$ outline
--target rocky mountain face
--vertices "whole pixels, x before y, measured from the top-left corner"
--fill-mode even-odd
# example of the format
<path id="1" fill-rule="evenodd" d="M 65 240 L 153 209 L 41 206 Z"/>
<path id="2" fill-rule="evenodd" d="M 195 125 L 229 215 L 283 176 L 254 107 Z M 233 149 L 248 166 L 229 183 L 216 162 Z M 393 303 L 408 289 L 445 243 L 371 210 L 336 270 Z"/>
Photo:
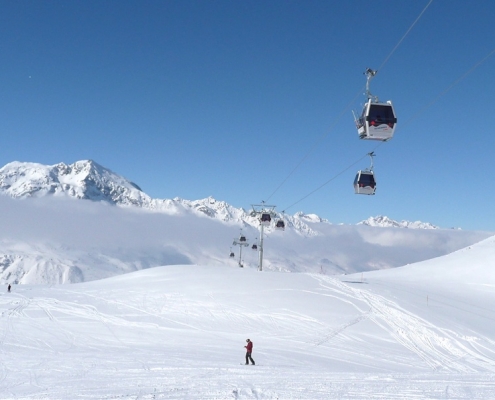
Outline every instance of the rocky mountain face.
<path id="1" fill-rule="evenodd" d="M 115 205 L 138 207 L 151 210 L 173 213 L 183 209 L 202 214 L 223 221 L 258 226 L 258 220 L 250 215 L 250 210 L 246 211 L 242 208 L 236 208 L 223 201 L 219 201 L 211 197 L 198 200 L 187 200 L 179 198 L 169 199 L 153 199 L 141 190 L 139 186 L 91 160 L 82 160 L 69 165 L 62 163 L 50 166 L 35 163 L 21 162 L 11 162 L 0 169 L 0 192 L 14 198 L 37 197 L 51 195 L 60 196 L 65 195 L 73 198 L 104 202 Z M 299 212 L 293 215 L 278 215 L 283 218 L 287 228 L 291 228 L 306 236 L 312 236 L 318 234 L 307 224 L 324 223 L 330 223 L 314 214 L 306 214 Z M 390 227 L 420 229 L 438 229 L 438 227 L 428 223 L 403 221 L 399 222 L 384 216 L 377 216 L 358 223 L 375 227 Z"/>

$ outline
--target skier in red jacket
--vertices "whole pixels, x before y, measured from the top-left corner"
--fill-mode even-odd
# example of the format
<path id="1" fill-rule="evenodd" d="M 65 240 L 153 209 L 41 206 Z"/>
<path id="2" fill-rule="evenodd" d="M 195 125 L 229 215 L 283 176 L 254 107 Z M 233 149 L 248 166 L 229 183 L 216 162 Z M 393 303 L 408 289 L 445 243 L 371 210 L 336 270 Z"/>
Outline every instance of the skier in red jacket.
<path id="1" fill-rule="evenodd" d="M 255 366 L 255 362 L 252 358 L 251 355 L 253 346 L 253 342 L 250 341 L 250 339 L 246 339 L 247 345 L 243 347 L 247 348 L 246 349 L 246 363 L 244 364 L 248 365 L 249 364 L 248 360 L 250 360 L 253 366 L 254 364 Z"/>

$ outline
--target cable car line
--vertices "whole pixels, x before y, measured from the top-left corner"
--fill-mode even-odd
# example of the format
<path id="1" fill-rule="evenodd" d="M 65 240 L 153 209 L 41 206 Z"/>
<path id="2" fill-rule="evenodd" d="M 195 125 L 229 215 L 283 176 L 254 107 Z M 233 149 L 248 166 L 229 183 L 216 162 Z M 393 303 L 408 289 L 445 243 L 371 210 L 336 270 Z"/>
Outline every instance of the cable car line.
<path id="1" fill-rule="evenodd" d="M 482 59 L 476 63 L 466 72 L 457 79 L 438 95 L 429 103 L 417 112 L 405 122 L 402 126 L 407 126 L 416 119 L 447 93 L 454 87 L 463 80 L 482 64 L 493 55 L 495 54 L 495 47 Z"/>
<path id="2" fill-rule="evenodd" d="M 345 113 L 347 113 L 352 106 L 352 104 L 356 101 L 357 97 L 362 94 L 362 88 L 354 97 L 350 103 L 346 107 L 338 116 L 333 124 L 328 131 L 323 134 L 314 144 L 310 149 L 303 157 L 299 163 L 295 166 L 287 176 L 276 188 L 268 197 L 265 201 L 269 201 L 272 196 L 280 189 L 293 174 L 309 156 L 314 150 L 328 135 L 335 127 Z"/>
<path id="3" fill-rule="evenodd" d="M 287 211 L 289 209 L 302 201 L 313 194 L 318 191 L 331 182 L 341 175 L 360 162 L 360 161 L 369 156 L 370 152 L 366 154 L 359 159 L 350 165 L 345 168 L 321 185 L 306 195 L 290 205 L 288 207 L 284 208 L 283 212 Z M 379 147 L 383 142 L 379 143 L 375 148 Z M 372 153 L 375 151 L 371 152 Z"/>
<path id="4" fill-rule="evenodd" d="M 452 83 L 429 103 L 408 120 L 402 125 L 402 129 L 407 126 L 417 118 L 421 114 L 433 105 L 436 101 L 447 93 L 455 86 L 463 80 L 488 59 L 495 54 L 495 47 L 485 56 L 479 61 L 472 66 L 468 71 L 463 74 Z M 370 154 L 368 153 L 355 162 L 344 169 L 327 181 L 303 197 L 284 209 L 284 211 L 294 206 L 302 201 L 322 188 L 355 165 Z M 373 154 L 377 149 L 386 142 L 379 142 L 374 148 L 372 152 Z"/>
<path id="5" fill-rule="evenodd" d="M 382 69 L 389 59 L 397 49 L 406 37 L 416 24 L 433 1 L 434 0 L 430 0 L 429 2 L 415 20 L 403 36 L 382 63 L 379 67 L 377 71 Z"/>
<path id="6" fill-rule="evenodd" d="M 372 104 L 372 98 L 370 97 L 369 86 L 370 75 L 368 75 L 366 90 L 368 97 L 368 103 L 365 111 L 362 115 L 363 125 L 363 130 L 369 138 L 384 140 L 376 146 L 375 149 L 392 137 L 397 120 L 390 100 L 385 104 Z M 355 192 L 361 194 L 374 194 L 376 186 L 373 173 L 373 162 L 374 150 L 350 165 L 301 199 L 290 205 L 286 209 L 291 208 L 313 194 L 344 173 L 368 155 L 371 159 L 371 165 L 369 169 L 364 171 L 358 171 L 358 176 L 356 177 Z M 296 166 L 290 172 L 287 176 L 275 189 L 268 197 L 267 201 L 279 190 L 309 156 L 320 143 L 333 130 L 344 114 L 351 108 L 359 94 L 358 93 L 344 110 L 338 115 L 330 129 L 319 138 Z M 263 228 L 267 223 L 270 224 L 270 219 L 264 220 L 265 215 L 271 216 L 276 215 L 273 210 L 275 206 L 268 213 L 265 207 L 265 201 L 262 201 L 261 210 L 256 210 L 253 204 L 253 209 L 252 216 L 259 217 L 260 227 L 259 258 L 259 263 L 258 270 L 262 272 L 263 252 Z M 380 69 L 384 66 L 422 16 L 433 0 L 429 0 L 427 5 L 399 41 L 382 63 Z M 285 208 L 282 212 L 282 217 L 277 220 L 275 225 L 275 229 L 284 230 L 285 226 L 284 216 Z M 241 254 L 243 245 L 248 247 L 248 244 L 234 241 L 234 245 L 239 244 Z M 379 130 L 386 131 L 388 136 L 379 137 Z M 367 70 L 374 76 L 377 71 Z M 258 246 L 253 244 L 252 249 L 258 250 Z M 239 261 L 239 266 L 242 267 L 241 255 Z M 235 256 L 231 250 L 230 257 Z M 377 97 L 374 103 L 378 103 Z M 383 126 L 377 129 L 381 125 Z"/>
<path id="7" fill-rule="evenodd" d="M 320 143 L 327 137 L 330 132 L 332 132 L 337 123 L 338 123 L 344 114 L 348 112 L 351 108 L 357 97 L 362 94 L 362 88 L 359 93 L 355 95 L 351 102 L 349 104 L 338 116 L 335 120 L 334 124 L 330 128 L 330 129 L 321 136 L 303 157 L 299 163 L 294 167 L 286 177 L 275 189 L 266 199 L 266 201 L 269 201 L 287 181 L 302 164 L 307 160 L 309 156 Z M 387 63 L 389 59 L 398 48 L 416 24 L 433 1 L 434 0 L 430 0 L 426 6 L 421 12 L 416 19 L 408 29 L 382 63 L 379 68 L 380 70 Z"/>

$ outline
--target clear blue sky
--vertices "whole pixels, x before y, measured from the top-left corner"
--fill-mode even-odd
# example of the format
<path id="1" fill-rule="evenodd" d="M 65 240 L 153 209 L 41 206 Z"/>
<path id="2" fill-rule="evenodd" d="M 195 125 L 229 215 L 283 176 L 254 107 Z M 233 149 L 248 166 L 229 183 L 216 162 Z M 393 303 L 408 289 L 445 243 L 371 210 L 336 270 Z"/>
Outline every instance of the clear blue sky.
<path id="1" fill-rule="evenodd" d="M 211 196 L 245 209 L 266 199 L 280 211 L 315 213 L 335 223 L 353 223 L 380 214 L 399 219 L 427 221 L 446 228 L 495 230 L 494 211 L 495 185 L 490 181 L 494 164 L 495 54 L 458 82 L 471 68 L 495 49 L 495 1 L 434 0 L 397 49 L 393 50 L 430 0 L 268 1 L 0 1 L 0 6 L 1 61 L 0 66 L 0 165 L 16 160 L 52 164 L 91 159 L 137 183 L 150 197 L 197 199 Z M 378 143 L 359 141 L 350 109 L 361 111 L 366 67 L 378 68 L 385 63 L 371 83 L 372 92 L 384 100 L 393 100 L 399 123 L 394 139 L 376 148 Z M 356 171 L 370 165 L 365 153 L 375 149 L 375 171 L 378 183 L 376 196 L 354 195 L 352 184 Z M 299 167 L 272 196 L 273 192 L 300 163 Z M 329 180 L 320 190 L 300 200 Z M 359 163 L 343 171 L 364 156 Z"/>

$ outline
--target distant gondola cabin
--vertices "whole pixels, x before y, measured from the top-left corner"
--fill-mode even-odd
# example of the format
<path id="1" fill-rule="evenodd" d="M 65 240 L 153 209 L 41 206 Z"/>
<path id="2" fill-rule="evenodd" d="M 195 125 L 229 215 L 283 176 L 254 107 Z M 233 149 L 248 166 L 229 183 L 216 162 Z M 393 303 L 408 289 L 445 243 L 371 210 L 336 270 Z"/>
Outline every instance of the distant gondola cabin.
<path id="1" fill-rule="evenodd" d="M 372 171 L 358 171 L 355 178 L 354 183 L 355 194 L 374 195 L 376 190 L 376 182 L 374 174 Z"/>
<path id="2" fill-rule="evenodd" d="M 280 230 L 284 230 L 285 228 L 285 224 L 283 220 L 278 220 L 275 226 L 276 229 Z"/>
<path id="3" fill-rule="evenodd" d="M 269 213 L 262 213 L 260 220 L 261 224 L 265 226 L 269 226 L 271 222 L 271 217 Z"/>

